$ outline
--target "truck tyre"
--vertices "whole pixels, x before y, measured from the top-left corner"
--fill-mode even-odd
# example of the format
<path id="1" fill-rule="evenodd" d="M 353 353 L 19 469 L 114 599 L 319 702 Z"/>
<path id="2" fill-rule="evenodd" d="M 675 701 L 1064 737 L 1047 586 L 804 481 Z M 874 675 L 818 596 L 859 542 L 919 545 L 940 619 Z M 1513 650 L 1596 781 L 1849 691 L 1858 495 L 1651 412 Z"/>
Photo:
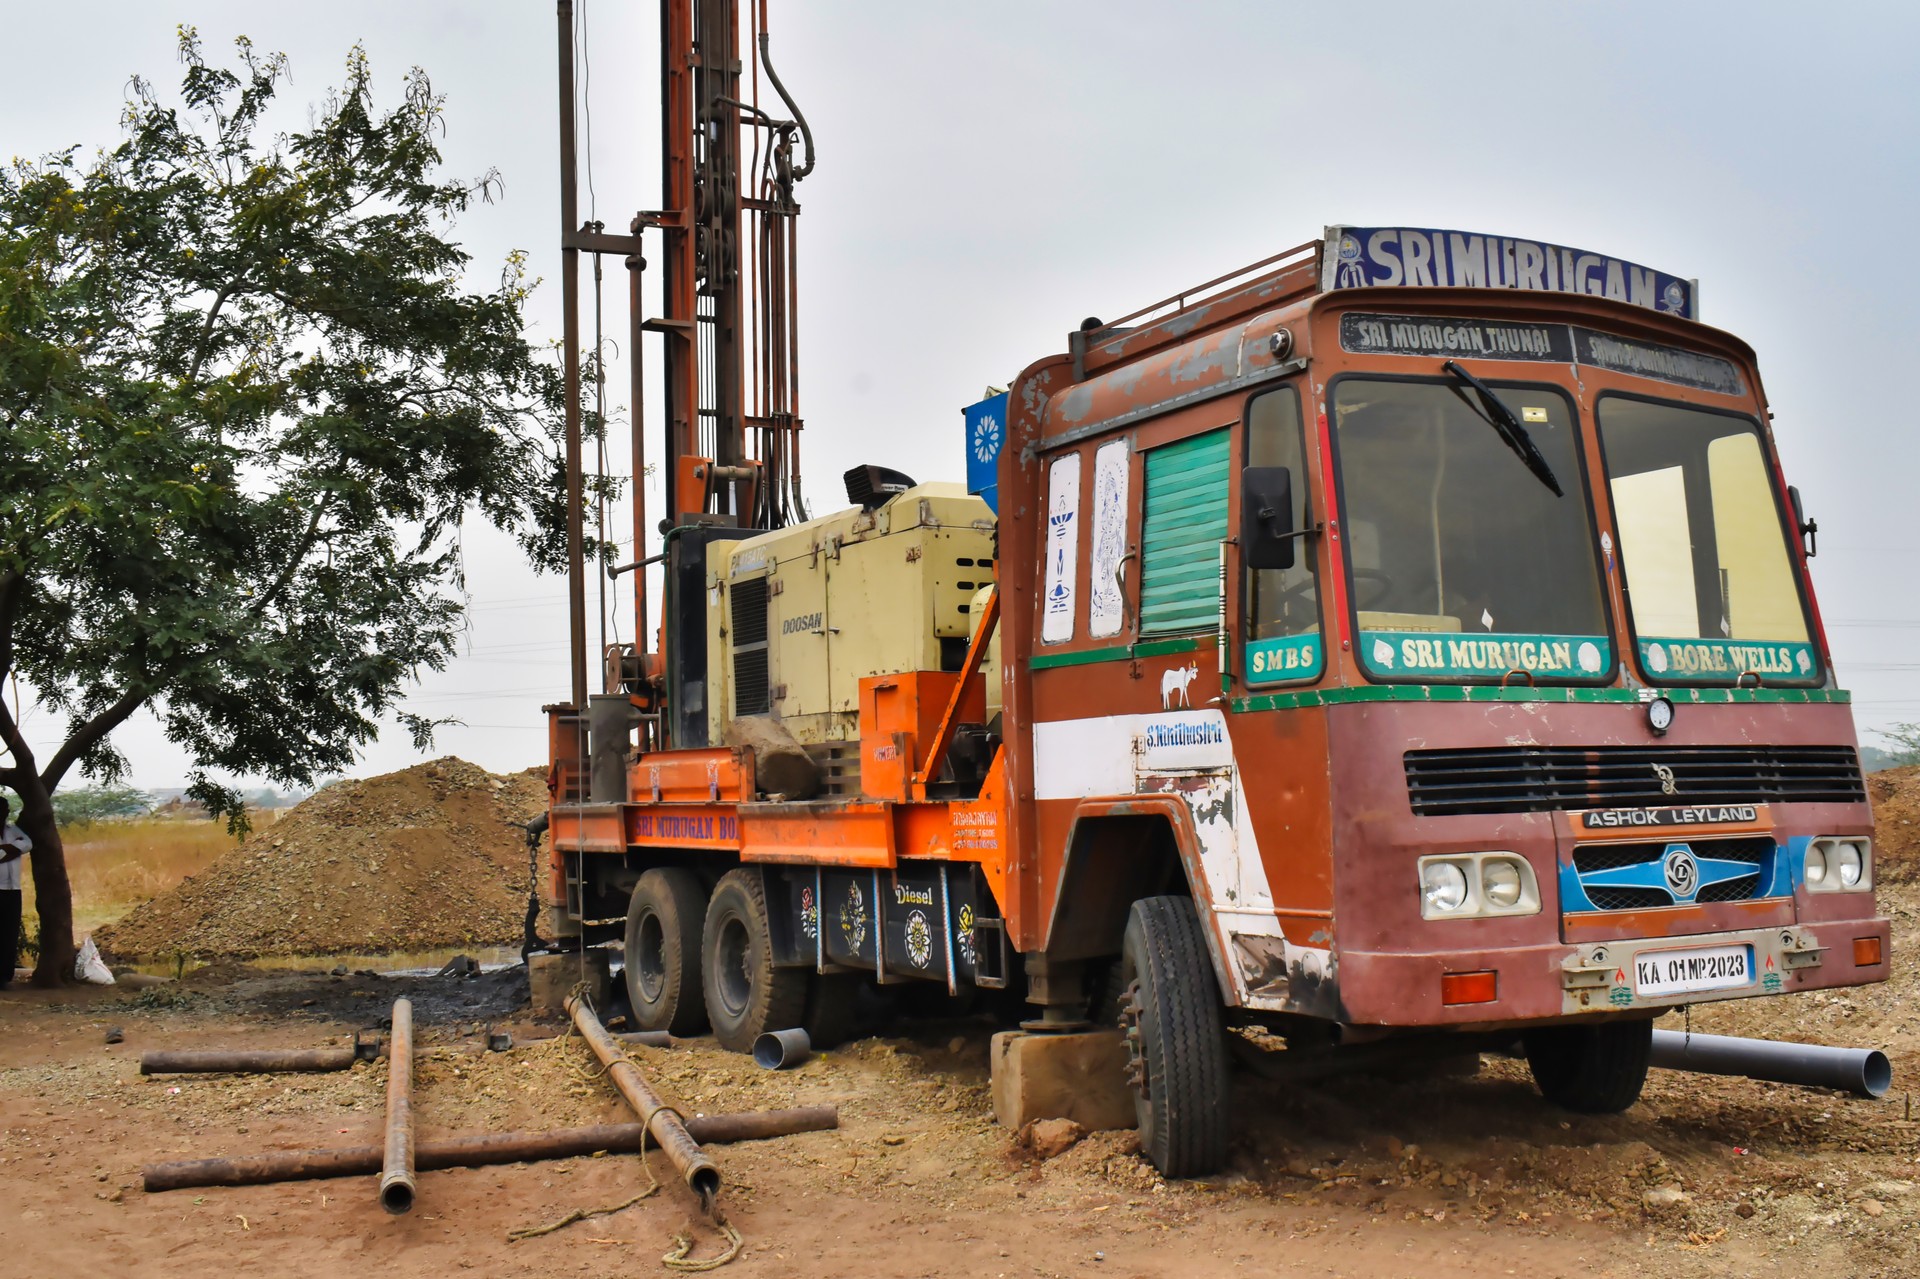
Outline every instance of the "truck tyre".
<path id="1" fill-rule="evenodd" d="M 775 966 L 764 882 L 758 869 L 740 868 L 726 873 L 714 888 L 705 916 L 702 969 L 707 1015 L 720 1045 L 735 1052 L 750 1052 L 756 1038 L 764 1032 L 802 1027 L 806 1009 L 810 973 L 804 968 Z"/>
<path id="2" fill-rule="evenodd" d="M 1228 1062 L 1220 999 L 1199 921 L 1189 898 L 1166 896 L 1142 899 L 1131 907 L 1120 964 L 1123 990 L 1120 1020 L 1126 1039 L 1129 1081 L 1133 1084 L 1141 1146 L 1153 1163 L 1167 1178 L 1185 1178 L 1213 1172 L 1225 1162 L 1228 1136 Z"/>
<path id="3" fill-rule="evenodd" d="M 1652 1020 L 1639 1020 L 1544 1028 L 1525 1033 L 1523 1042 L 1530 1069 L 1543 1096 L 1565 1109 L 1586 1114 L 1609 1114 L 1623 1112 L 1639 1098 L 1646 1078 L 1650 1057 Z"/>
<path id="4" fill-rule="evenodd" d="M 644 873 L 633 888 L 627 915 L 623 965 L 625 985 L 635 1024 L 642 1030 L 665 1030 L 676 1036 L 691 1037 L 705 1032 L 707 1021 L 699 958 L 707 895 L 695 874 L 680 868 L 655 868 Z"/>

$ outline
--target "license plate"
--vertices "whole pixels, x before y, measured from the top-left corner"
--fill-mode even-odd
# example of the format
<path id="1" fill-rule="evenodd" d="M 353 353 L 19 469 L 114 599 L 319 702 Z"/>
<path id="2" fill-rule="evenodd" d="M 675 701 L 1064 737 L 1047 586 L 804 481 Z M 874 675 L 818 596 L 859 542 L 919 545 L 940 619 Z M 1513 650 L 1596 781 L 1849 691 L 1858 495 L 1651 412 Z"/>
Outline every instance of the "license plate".
<path id="1" fill-rule="evenodd" d="M 1635 990 L 1641 997 L 1654 997 L 1751 985 L 1754 979 L 1753 947 L 1743 944 L 1640 953 L 1634 958 Z"/>

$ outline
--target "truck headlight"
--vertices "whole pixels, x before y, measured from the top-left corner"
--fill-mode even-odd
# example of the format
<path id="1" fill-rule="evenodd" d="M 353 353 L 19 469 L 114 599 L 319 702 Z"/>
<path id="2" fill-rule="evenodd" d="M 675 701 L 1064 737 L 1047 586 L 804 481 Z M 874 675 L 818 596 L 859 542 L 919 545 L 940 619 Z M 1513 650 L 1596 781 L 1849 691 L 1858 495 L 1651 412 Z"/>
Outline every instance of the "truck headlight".
<path id="1" fill-rule="evenodd" d="M 1522 898 L 1523 880 L 1519 868 L 1512 862 L 1505 859 L 1488 859 L 1482 862 L 1482 883 L 1484 896 L 1488 904 L 1500 908 L 1512 907 Z"/>
<path id="2" fill-rule="evenodd" d="M 1871 841 L 1863 837 L 1820 837 L 1809 842 L 1805 858 L 1804 877 L 1807 890 L 1814 892 L 1862 891 L 1871 888 Z"/>
<path id="3" fill-rule="evenodd" d="M 1532 868 L 1525 859 L 1511 852 L 1476 852 L 1428 856 L 1419 859 L 1419 868 L 1423 919 L 1535 914 L 1541 910 L 1541 901 Z"/>
<path id="4" fill-rule="evenodd" d="M 1855 888 L 1863 881 L 1865 870 L 1864 848 L 1861 842 L 1845 841 L 1836 846 L 1832 858 L 1832 863 L 1842 888 Z"/>
<path id="5" fill-rule="evenodd" d="M 1429 916 L 1453 914 L 1466 904 L 1468 885 L 1467 876 L 1463 867 L 1455 862 L 1434 860 L 1427 863 L 1422 869 L 1424 915 Z"/>

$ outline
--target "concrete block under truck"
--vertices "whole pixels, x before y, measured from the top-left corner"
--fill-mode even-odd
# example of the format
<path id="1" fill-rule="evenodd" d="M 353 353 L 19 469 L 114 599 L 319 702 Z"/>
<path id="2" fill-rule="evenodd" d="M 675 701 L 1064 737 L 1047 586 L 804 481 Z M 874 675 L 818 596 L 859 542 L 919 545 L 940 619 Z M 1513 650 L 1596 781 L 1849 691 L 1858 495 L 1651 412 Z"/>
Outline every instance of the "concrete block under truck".
<path id="1" fill-rule="evenodd" d="M 848 473 L 849 509 L 779 527 L 752 527 L 773 464 L 672 455 L 681 491 L 658 554 L 664 597 L 656 652 L 610 651 L 606 693 L 551 708 L 550 932 L 624 937 L 627 989 L 642 1027 L 712 1032 L 730 1049 L 796 1024 L 832 1039 L 862 982 L 1023 993 L 1033 1037 L 1118 1025 L 1145 1151 L 1170 1177 L 1209 1172 L 1226 1157 L 1230 1028 L 1260 1024 L 1303 1055 L 1518 1040 L 1546 1097 L 1580 1112 L 1619 1112 L 1642 1090 L 1654 1017 L 1683 1004 L 1866 984 L 1888 976 L 1888 922 L 1874 909 L 1871 824 L 1847 696 L 1836 684 L 1806 567 L 1815 530 L 1781 476 L 1753 351 L 1698 320 L 1695 283 L 1610 257 L 1530 240 L 1409 228 L 1330 228 L 1324 237 L 1110 324 L 1091 320 L 969 417 L 969 449 L 998 501 L 869 466 Z"/>

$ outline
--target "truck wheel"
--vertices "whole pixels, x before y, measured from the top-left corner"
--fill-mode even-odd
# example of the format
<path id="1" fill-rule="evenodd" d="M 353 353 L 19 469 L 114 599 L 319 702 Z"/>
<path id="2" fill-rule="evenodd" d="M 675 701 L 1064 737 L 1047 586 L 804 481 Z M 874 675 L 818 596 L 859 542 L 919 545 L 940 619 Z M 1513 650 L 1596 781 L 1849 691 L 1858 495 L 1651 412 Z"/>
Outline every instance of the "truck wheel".
<path id="1" fill-rule="evenodd" d="M 802 967 L 775 967 L 763 878 L 757 869 L 741 868 L 726 873 L 715 887 L 706 912 L 702 964 L 706 1009 L 713 1031 L 722 1046 L 735 1052 L 749 1053 L 757 1036 L 768 1031 L 801 1027 L 805 1015 L 810 973 Z"/>
<path id="2" fill-rule="evenodd" d="M 1179 896 L 1140 899 L 1131 909 L 1120 964 L 1123 991 L 1119 1021 L 1124 1030 L 1142 1149 L 1166 1178 L 1185 1178 L 1212 1172 L 1225 1162 L 1228 1133 L 1228 1076 L 1225 1034 L 1219 996 L 1200 925 L 1191 901 Z"/>
<path id="3" fill-rule="evenodd" d="M 628 908 L 624 952 L 624 980 L 635 1023 L 642 1030 L 664 1030 L 682 1038 L 700 1034 L 706 1029 L 707 1019 L 700 972 L 700 944 L 706 897 L 698 878 L 686 869 L 657 867 L 644 873 L 634 887 Z"/>
<path id="4" fill-rule="evenodd" d="M 1543 1096 L 1563 1108 L 1585 1114 L 1610 1114 L 1624 1111 L 1639 1098 L 1648 1072 L 1651 1043 L 1652 1020 L 1639 1020 L 1544 1028 L 1525 1033 L 1523 1042 L 1530 1069 Z"/>

